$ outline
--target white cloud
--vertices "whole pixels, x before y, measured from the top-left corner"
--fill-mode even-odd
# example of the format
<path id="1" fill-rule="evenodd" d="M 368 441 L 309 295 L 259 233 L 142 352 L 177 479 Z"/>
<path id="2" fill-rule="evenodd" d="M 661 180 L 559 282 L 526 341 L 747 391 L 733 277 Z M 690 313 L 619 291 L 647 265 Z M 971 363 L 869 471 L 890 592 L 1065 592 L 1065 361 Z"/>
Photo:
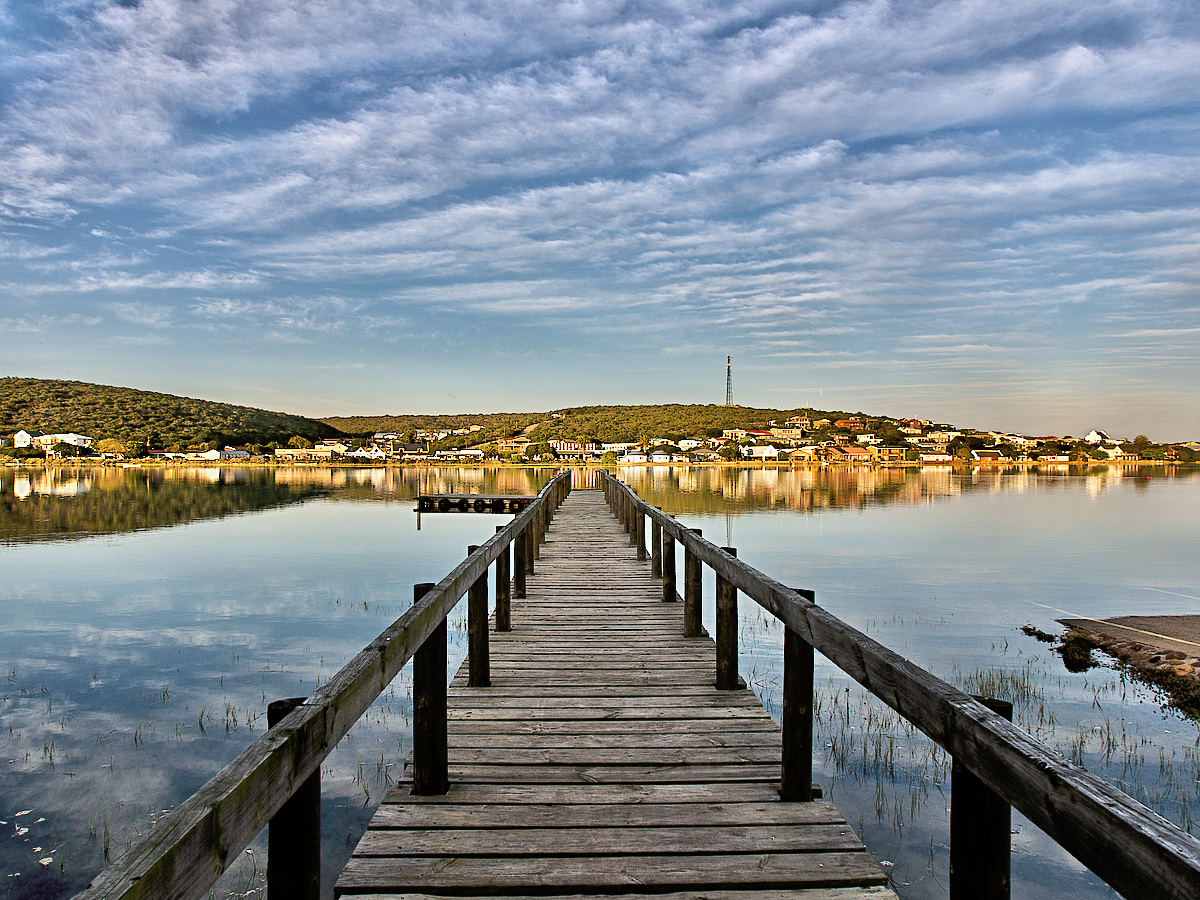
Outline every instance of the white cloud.
<path id="1" fill-rule="evenodd" d="M 785 7 L 763 2 L 650 4 L 495 2 L 425 6 L 381 0 L 199 0 L 185 5 L 147 0 L 135 6 L 57 4 L 46 9 L 62 23 L 54 36 L 41 35 L 11 7 L 0 40 L 0 249 L 8 263 L 0 309 L 12 321 L 31 321 L 19 304 L 36 297 L 48 316 L 75 314 L 83 296 L 165 333 L 250 331 L 270 341 L 340 342 L 357 331 L 369 342 L 490 327 L 525 348 L 577 342 L 597 354 L 666 343 L 679 361 L 693 348 L 728 341 L 778 360 L 823 358 L 907 367 L 922 346 L 931 360 L 991 367 L 990 356 L 1069 356 L 1081 345 L 1111 353 L 1122 340 L 1143 357 L 1196 343 L 1183 326 L 1195 310 L 1200 199 L 1194 85 L 1200 82 L 1200 17 L 1177 3 L 1135 0 L 892 3 L 881 0 Z M 963 319 L 979 330 L 937 343 L 923 338 Z M 1147 322 L 1145 336 L 1120 319 Z"/>

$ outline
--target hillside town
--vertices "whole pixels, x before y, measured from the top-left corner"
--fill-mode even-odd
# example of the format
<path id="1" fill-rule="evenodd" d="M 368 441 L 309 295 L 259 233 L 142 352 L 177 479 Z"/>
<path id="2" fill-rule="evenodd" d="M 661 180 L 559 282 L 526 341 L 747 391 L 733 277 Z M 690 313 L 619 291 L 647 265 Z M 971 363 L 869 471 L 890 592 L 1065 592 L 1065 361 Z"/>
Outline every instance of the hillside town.
<path id="1" fill-rule="evenodd" d="M 155 459 L 196 463 L 228 463 L 255 459 L 291 463 L 404 463 L 567 462 L 607 465 L 738 464 L 777 464 L 887 466 L 987 465 L 1186 462 L 1200 461 L 1200 441 L 1161 446 L 1140 435 L 1131 440 L 1095 430 L 1080 438 L 977 431 L 920 419 L 870 419 L 861 415 L 834 419 L 798 414 L 760 429 L 709 429 L 703 434 L 646 436 L 639 441 L 609 442 L 585 438 L 540 438 L 537 425 L 504 439 L 471 442 L 481 425 L 442 431 L 379 432 L 359 438 L 324 439 L 315 442 L 296 436 L 285 446 L 210 446 L 170 451 L 149 447 L 123 447 L 82 434 L 22 430 L 9 437 L 0 437 L 0 448 L 10 447 L 10 458 L 40 457 L 50 460 L 79 457 Z"/>

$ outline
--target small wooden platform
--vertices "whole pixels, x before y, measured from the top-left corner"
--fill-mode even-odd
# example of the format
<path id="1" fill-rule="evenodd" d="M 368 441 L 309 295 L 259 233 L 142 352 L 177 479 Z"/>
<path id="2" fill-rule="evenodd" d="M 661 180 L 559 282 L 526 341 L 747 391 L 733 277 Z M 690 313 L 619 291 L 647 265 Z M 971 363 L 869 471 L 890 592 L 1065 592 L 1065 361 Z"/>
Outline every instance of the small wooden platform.
<path id="1" fill-rule="evenodd" d="M 389 898 L 429 896 L 654 896 L 660 898 L 852 900 L 895 898 L 880 868 L 831 802 L 785 803 L 778 798 L 781 733 L 750 691 L 716 691 L 712 640 L 682 638 L 680 603 L 663 603 L 661 584 L 637 555 L 598 491 L 576 491 L 560 507 L 523 600 L 513 599 L 511 632 L 491 635 L 491 687 L 466 688 L 466 662 L 452 683 L 449 700 L 450 790 L 445 796 L 415 797 L 404 782 L 387 795 L 337 884 L 338 896 Z"/>
<path id="2" fill-rule="evenodd" d="M 443 494 L 417 495 L 417 512 L 477 512 L 500 513 L 507 511 L 519 512 L 536 499 L 536 496 L 518 495 L 493 495 L 449 493 Z"/>

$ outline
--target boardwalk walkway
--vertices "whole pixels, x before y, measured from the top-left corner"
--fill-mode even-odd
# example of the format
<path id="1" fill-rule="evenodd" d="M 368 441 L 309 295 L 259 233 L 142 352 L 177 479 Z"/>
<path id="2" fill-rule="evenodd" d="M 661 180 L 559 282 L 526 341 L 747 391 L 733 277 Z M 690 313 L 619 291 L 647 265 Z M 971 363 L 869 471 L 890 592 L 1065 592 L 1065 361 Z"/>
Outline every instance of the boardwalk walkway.
<path id="1" fill-rule="evenodd" d="M 513 600 L 512 631 L 491 636 L 491 688 L 466 688 L 466 662 L 451 685 L 449 701 L 450 789 L 445 796 L 415 797 L 403 782 L 386 797 L 337 884 L 339 896 L 504 896 L 603 895 L 683 897 L 845 900 L 894 898 L 879 868 L 833 805 L 827 802 L 784 803 L 778 797 L 781 741 L 779 730 L 750 691 L 716 691 L 712 639 L 683 639 L 680 604 L 662 602 L 661 584 L 636 554 L 598 491 L 575 490 L 556 514 L 523 600 Z"/>

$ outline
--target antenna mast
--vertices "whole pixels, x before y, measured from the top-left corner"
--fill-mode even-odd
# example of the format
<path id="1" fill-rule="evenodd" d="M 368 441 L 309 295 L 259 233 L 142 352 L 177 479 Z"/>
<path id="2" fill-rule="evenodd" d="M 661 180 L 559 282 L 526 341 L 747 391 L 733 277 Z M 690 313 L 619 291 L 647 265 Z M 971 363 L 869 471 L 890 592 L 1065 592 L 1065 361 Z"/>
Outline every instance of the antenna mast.
<path id="1" fill-rule="evenodd" d="M 727 355 L 727 370 L 726 389 L 725 406 L 734 406 L 731 369 L 731 357 Z"/>

